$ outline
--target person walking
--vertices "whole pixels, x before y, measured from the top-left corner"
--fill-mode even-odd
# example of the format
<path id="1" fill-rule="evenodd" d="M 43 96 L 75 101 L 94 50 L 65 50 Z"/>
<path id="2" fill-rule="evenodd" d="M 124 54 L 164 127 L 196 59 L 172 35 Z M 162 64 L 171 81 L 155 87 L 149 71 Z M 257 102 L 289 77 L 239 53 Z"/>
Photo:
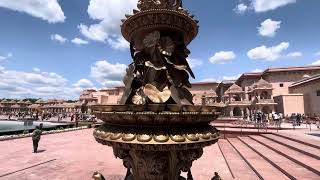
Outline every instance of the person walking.
<path id="1" fill-rule="evenodd" d="M 217 172 L 213 173 L 215 174 L 214 178 L 213 176 L 211 180 L 222 180 L 222 179 Z"/>
<path id="2" fill-rule="evenodd" d="M 36 128 L 33 132 L 32 136 L 33 146 L 33 153 L 37 153 L 38 145 L 41 137 L 42 131 L 40 128 L 41 127 L 42 129 L 42 125 L 41 123 L 39 128 L 39 126 L 36 126 Z"/>

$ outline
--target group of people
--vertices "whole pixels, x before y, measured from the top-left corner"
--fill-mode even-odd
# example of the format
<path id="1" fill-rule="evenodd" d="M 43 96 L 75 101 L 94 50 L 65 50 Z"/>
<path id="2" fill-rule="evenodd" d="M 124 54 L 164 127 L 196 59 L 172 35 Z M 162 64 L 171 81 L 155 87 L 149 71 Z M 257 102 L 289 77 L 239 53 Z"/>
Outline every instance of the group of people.
<path id="1" fill-rule="evenodd" d="M 77 113 L 79 112 L 72 113 L 68 113 L 64 112 L 60 113 L 52 112 L 29 112 L 25 111 L 27 112 L 10 112 L 0 113 L 0 115 L 6 116 L 8 120 L 18 119 L 22 119 L 24 120 L 28 118 L 30 119 L 43 121 L 47 121 L 51 119 L 52 118 L 57 118 L 58 123 L 59 122 L 69 117 L 71 122 L 75 122 L 84 120 L 91 121 L 95 121 L 96 119 L 97 118 L 93 115 L 84 113 Z"/>
<path id="2" fill-rule="evenodd" d="M 257 112 L 252 114 L 251 113 L 248 117 L 244 117 L 245 119 L 249 119 L 251 122 L 258 123 L 268 122 L 270 124 L 276 124 L 276 125 L 281 123 L 283 119 L 283 114 L 281 113 L 274 113 L 276 112 L 270 113 L 264 113 L 260 111 Z"/>
<path id="3" fill-rule="evenodd" d="M 320 129 L 320 117 L 315 114 L 313 116 L 309 116 L 304 114 L 296 113 L 292 113 L 291 116 L 286 115 L 285 118 L 282 113 L 274 113 L 276 112 L 268 113 L 264 113 L 260 111 L 257 112 L 252 114 L 251 114 L 248 116 L 244 116 L 244 119 L 256 123 L 261 124 L 263 123 L 267 123 L 278 126 L 279 128 L 284 119 L 285 120 L 288 122 L 292 122 L 293 126 L 301 126 L 301 125 L 304 121 L 306 124 L 310 124 L 313 122 L 315 123 L 318 129 Z"/>

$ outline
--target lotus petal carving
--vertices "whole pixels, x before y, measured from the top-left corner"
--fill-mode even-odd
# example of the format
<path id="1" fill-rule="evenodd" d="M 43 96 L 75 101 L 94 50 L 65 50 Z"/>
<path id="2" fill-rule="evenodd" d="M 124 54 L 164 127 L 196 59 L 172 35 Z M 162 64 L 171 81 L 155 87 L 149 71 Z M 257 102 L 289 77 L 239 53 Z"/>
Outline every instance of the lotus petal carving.
<path id="1" fill-rule="evenodd" d="M 146 96 L 154 103 L 164 103 L 170 98 L 171 94 L 171 93 L 168 87 L 164 88 L 163 91 L 159 91 L 156 87 L 150 84 L 146 84 L 148 85 L 145 85 L 143 91 Z"/>

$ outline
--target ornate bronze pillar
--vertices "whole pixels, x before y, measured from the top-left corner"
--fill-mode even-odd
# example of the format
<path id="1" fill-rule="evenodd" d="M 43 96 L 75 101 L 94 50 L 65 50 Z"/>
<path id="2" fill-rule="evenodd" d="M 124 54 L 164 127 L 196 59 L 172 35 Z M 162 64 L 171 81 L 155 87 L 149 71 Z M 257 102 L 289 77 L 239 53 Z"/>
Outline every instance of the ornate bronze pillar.
<path id="1" fill-rule="evenodd" d="M 140 10 L 133 10 L 133 15 L 126 15 L 121 28 L 124 38 L 130 42 L 130 51 L 133 61 L 127 69 L 127 73 L 124 79 L 125 91 L 121 100 L 121 105 L 96 105 L 92 107 L 96 116 L 106 123 L 94 131 L 94 137 L 99 143 L 113 147 L 114 156 L 123 160 L 123 164 L 127 169 L 126 179 L 143 180 L 173 180 L 184 179 L 180 175 L 181 171 L 187 172 L 191 175 L 191 167 L 193 162 L 201 157 L 203 152 L 203 147 L 211 145 L 217 142 L 219 138 L 219 131 L 209 123 L 217 118 L 221 110 L 220 107 L 210 106 L 194 106 L 192 101 L 193 95 L 188 91 L 191 86 L 188 76 L 195 77 L 187 61 L 190 52 L 186 47 L 196 36 L 198 32 L 197 22 L 187 10 L 183 9 L 181 0 L 140 0 L 137 6 Z"/>

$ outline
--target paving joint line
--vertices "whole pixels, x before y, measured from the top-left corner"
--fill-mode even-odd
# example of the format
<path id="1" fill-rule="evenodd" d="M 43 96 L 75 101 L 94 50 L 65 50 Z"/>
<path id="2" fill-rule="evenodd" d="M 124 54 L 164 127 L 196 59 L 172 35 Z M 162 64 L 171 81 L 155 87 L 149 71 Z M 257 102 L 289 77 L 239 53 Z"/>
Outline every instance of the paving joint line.
<path id="1" fill-rule="evenodd" d="M 227 140 L 236 151 L 240 156 L 247 164 L 254 172 L 258 177 L 259 179 L 264 180 L 264 179 L 261 175 L 253 166 L 250 162 L 246 159 L 245 158 L 239 151 L 236 147 L 235 149 L 235 147 L 229 140 L 228 138 Z"/>
<path id="2" fill-rule="evenodd" d="M 43 164 L 45 164 L 56 160 L 57 159 L 53 159 L 37 164 L 31 166 L 21 169 L 11 172 L 1 175 L 0 174 L 0 178 L 3 177 L 16 173 L 22 171 L 29 169 L 34 167 L 39 166 Z"/>
<path id="3" fill-rule="evenodd" d="M 274 167 L 277 169 L 290 179 L 293 180 L 297 180 L 297 178 L 296 178 L 286 171 L 279 166 L 268 158 L 261 153 L 257 150 L 253 148 L 253 147 L 243 140 L 239 138 L 238 138 L 239 140 L 252 150 L 259 155 Z M 249 139 L 251 139 L 250 137 Z"/>

